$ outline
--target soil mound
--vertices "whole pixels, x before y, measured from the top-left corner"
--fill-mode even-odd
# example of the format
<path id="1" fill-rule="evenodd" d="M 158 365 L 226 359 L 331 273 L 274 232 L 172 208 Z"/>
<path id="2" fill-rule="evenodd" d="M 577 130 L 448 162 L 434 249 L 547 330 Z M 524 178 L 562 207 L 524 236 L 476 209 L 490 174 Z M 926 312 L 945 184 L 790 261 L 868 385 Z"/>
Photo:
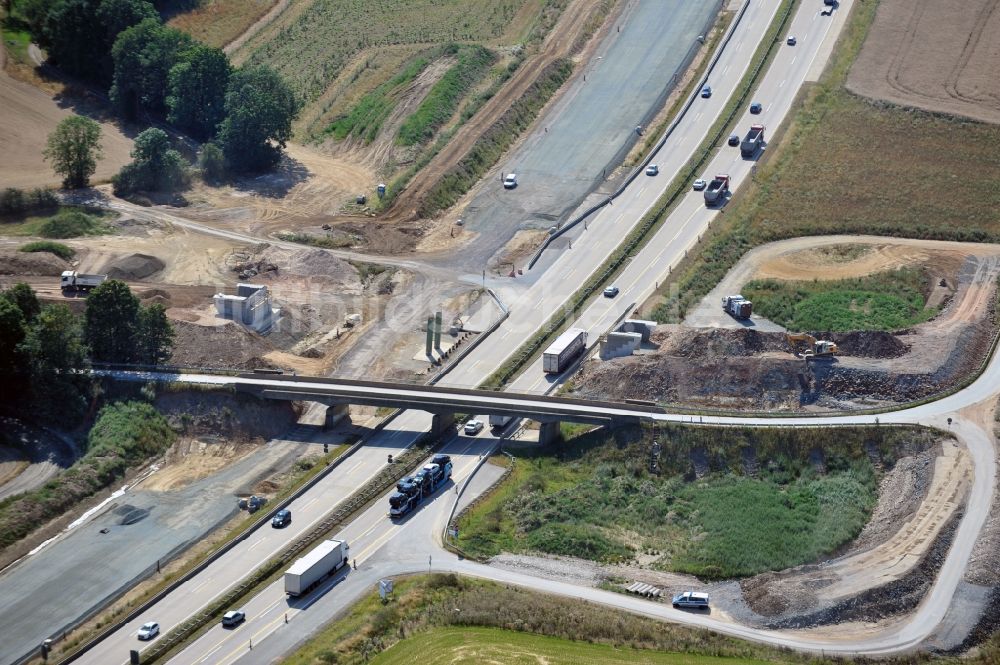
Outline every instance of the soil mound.
<path id="1" fill-rule="evenodd" d="M 63 271 L 72 268 L 68 262 L 48 252 L 22 252 L 14 250 L 0 250 L 0 274 L 9 275 L 36 276 L 59 276 Z"/>
<path id="2" fill-rule="evenodd" d="M 219 326 L 204 326 L 173 319 L 175 334 L 175 348 L 170 363 L 178 365 L 211 368 L 248 369 L 270 366 L 268 362 L 261 360 L 262 356 L 274 350 L 272 344 L 264 338 L 232 322 Z"/>
<path id="3" fill-rule="evenodd" d="M 102 272 L 106 273 L 109 278 L 125 280 L 141 280 L 162 270 L 166 267 L 164 262 L 156 257 L 148 255 L 135 253 L 112 261 L 106 264 Z"/>
<path id="4" fill-rule="evenodd" d="M 911 349 L 910 345 L 905 343 L 892 333 L 883 331 L 855 331 L 857 332 L 831 334 L 823 338 L 834 340 L 842 354 L 859 357 L 876 358 L 896 358 L 905 354 Z"/>

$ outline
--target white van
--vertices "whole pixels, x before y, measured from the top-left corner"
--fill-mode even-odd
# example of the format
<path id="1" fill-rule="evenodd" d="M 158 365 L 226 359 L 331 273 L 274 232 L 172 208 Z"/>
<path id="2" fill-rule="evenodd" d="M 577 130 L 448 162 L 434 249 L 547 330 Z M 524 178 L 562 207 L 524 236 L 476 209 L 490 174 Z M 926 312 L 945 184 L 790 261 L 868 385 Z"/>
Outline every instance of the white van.
<path id="1" fill-rule="evenodd" d="M 700 592 L 692 592 L 688 591 L 674 596 L 672 600 L 672 604 L 674 608 L 690 608 L 707 609 L 709 606 L 709 594 Z"/>

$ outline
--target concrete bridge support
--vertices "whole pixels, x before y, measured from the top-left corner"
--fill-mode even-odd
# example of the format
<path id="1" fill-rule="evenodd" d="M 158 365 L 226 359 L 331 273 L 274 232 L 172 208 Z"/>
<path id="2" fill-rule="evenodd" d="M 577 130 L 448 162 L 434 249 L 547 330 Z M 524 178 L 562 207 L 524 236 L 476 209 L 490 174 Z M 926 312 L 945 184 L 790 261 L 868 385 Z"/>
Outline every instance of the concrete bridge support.
<path id="1" fill-rule="evenodd" d="M 560 422 L 556 421 L 544 422 L 540 423 L 539 438 L 539 445 L 547 445 L 553 443 L 561 438 L 561 433 Z"/>
<path id="2" fill-rule="evenodd" d="M 455 422 L 455 418 L 454 413 L 434 413 L 432 419 L 432 423 L 430 432 L 432 436 L 440 436 L 454 430 Z"/>
<path id="3" fill-rule="evenodd" d="M 334 404 L 327 407 L 326 416 L 324 424 L 324 429 L 331 429 L 345 420 L 350 421 L 349 404 Z"/>

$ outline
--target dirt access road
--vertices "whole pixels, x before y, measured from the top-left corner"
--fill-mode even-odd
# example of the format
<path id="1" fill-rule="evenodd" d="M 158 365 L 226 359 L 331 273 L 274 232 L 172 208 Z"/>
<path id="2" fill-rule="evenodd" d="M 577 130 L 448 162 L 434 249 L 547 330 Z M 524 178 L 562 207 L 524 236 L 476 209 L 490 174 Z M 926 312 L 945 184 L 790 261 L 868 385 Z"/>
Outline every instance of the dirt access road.
<path id="1" fill-rule="evenodd" d="M 1000 0 L 971 0 L 967 2 L 932 0 L 882 0 L 862 50 L 849 75 L 847 88 L 860 95 L 933 111 L 954 114 L 992 123 L 1000 123 L 1000 78 L 995 74 L 1000 68 L 1000 53 L 996 38 L 1000 31 Z"/>
<path id="2" fill-rule="evenodd" d="M 6 64 L 6 52 L 0 47 L 0 147 L 4 156 L 0 163 L 0 186 L 21 188 L 44 187 L 60 184 L 60 180 L 42 156 L 48 136 L 60 121 L 78 112 L 87 115 L 82 108 L 75 107 L 76 101 L 60 95 L 55 97 L 43 90 L 13 78 L 4 68 Z M 101 122 L 103 157 L 98 162 L 94 180 L 106 180 L 129 161 L 133 142 L 115 125 L 97 118 Z"/>

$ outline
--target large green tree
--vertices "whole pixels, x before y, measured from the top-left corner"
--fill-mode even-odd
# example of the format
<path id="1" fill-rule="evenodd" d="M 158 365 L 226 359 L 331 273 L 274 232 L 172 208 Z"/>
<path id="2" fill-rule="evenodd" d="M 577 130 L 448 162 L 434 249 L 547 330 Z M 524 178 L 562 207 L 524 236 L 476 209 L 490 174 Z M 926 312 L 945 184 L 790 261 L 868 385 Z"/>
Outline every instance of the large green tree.
<path id="1" fill-rule="evenodd" d="M 0 298 L 0 383 L 11 381 L 10 375 L 19 370 L 19 355 L 18 348 L 25 338 L 26 332 L 26 325 L 25 318 L 18 306 L 6 298 Z"/>
<path id="2" fill-rule="evenodd" d="M 114 43 L 121 32 L 148 19 L 159 21 L 159 15 L 154 6 L 147 0 L 101 0 L 97 9 L 97 16 L 100 23 L 103 35 L 101 42 L 101 62 L 100 81 L 109 86 L 113 79 L 114 69 L 114 62 L 112 58 L 112 51 Z"/>
<path id="3" fill-rule="evenodd" d="M 160 128 L 149 128 L 136 137 L 134 148 L 131 154 L 134 161 L 123 168 L 113 179 L 115 195 L 125 195 L 138 191 L 175 191 L 188 185 L 189 179 L 187 167 L 185 161 L 178 151 L 172 148 L 168 135 Z"/>
<path id="4" fill-rule="evenodd" d="M 43 307 L 27 334 L 20 348 L 28 364 L 31 400 L 36 413 L 58 418 L 62 425 L 72 425 L 84 413 L 91 380 L 88 374 L 83 371 L 87 367 L 86 350 L 82 340 L 79 318 L 62 303 Z"/>
<path id="5" fill-rule="evenodd" d="M 102 155 L 100 143 L 101 129 L 97 122 L 83 116 L 73 115 L 62 120 L 48 138 L 47 146 L 43 154 L 46 160 L 50 161 L 55 172 L 62 177 L 64 186 L 68 188 L 86 187 L 90 176 L 96 171 L 96 162 Z"/>
<path id="6" fill-rule="evenodd" d="M 162 304 L 154 304 L 147 307 L 142 307 L 139 314 L 139 362 L 146 364 L 158 364 L 169 359 L 172 353 L 174 337 L 174 330 L 166 315 L 166 310 Z"/>
<path id="7" fill-rule="evenodd" d="M 176 64 L 170 71 L 168 79 L 168 95 L 166 101 L 168 109 L 167 120 L 200 141 L 204 141 L 214 136 L 225 115 L 225 95 L 231 72 L 231 68 L 227 56 L 219 49 L 201 45 L 197 45 L 185 53 L 182 61 Z"/>
<path id="8" fill-rule="evenodd" d="M 18 307 L 22 314 L 26 323 L 32 323 L 41 310 L 41 305 L 36 294 L 28 284 L 23 282 L 19 282 L 4 292 L 3 297 Z"/>
<path id="9" fill-rule="evenodd" d="M 67 73 L 87 79 L 99 79 L 102 68 L 105 44 L 103 38 L 104 31 L 97 14 L 97 7 L 99 3 L 95 0 L 58 0 L 52 3 L 45 15 L 37 38 L 46 51 L 51 62 Z"/>
<path id="10" fill-rule="evenodd" d="M 230 78 L 225 103 L 226 117 L 220 128 L 219 139 L 229 169 L 235 172 L 255 172 L 272 168 L 280 161 L 283 149 L 291 135 L 291 123 L 298 113 L 299 105 L 291 89 L 274 70 L 265 65 L 236 70 Z"/>
<path id="11" fill-rule="evenodd" d="M 166 112 L 166 95 L 169 71 L 181 60 L 181 55 L 193 45 L 191 37 L 181 31 L 162 25 L 158 19 L 147 19 L 119 33 L 112 49 L 114 72 L 111 94 L 112 100 L 127 119 L 135 120 L 142 111 L 160 115 Z"/>
<path id="12" fill-rule="evenodd" d="M 118 280 L 109 280 L 92 290 L 88 297 L 84 320 L 84 340 L 90 348 L 93 360 L 98 362 L 127 363 L 133 362 L 138 358 L 140 302 L 125 282 Z"/>

